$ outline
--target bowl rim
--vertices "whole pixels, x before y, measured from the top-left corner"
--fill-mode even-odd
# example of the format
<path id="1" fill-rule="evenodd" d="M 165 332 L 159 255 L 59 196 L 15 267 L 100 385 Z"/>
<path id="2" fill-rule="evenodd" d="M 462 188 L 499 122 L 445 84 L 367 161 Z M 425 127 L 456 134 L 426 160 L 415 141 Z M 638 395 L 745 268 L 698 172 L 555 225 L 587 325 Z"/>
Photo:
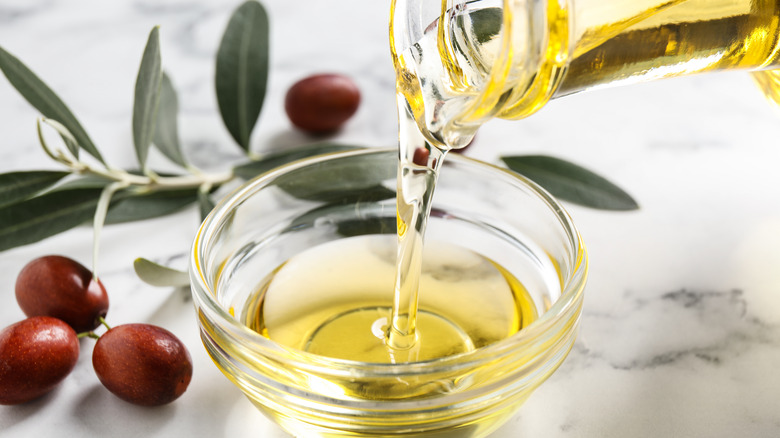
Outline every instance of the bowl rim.
<path id="1" fill-rule="evenodd" d="M 511 354 L 523 345 L 544 342 L 545 336 L 556 325 L 565 324 L 567 319 L 578 317 L 588 270 L 587 251 L 580 235 L 569 214 L 551 194 L 533 181 L 518 173 L 483 161 L 457 154 L 449 154 L 444 163 L 454 161 L 500 173 L 505 177 L 529 188 L 548 206 L 558 219 L 573 251 L 572 272 L 569 278 L 563 279 L 561 295 L 552 306 L 527 327 L 509 337 L 471 351 L 424 361 L 405 363 L 383 363 L 365 362 L 328 357 L 281 345 L 261 335 L 242 324 L 219 304 L 215 298 L 215 293 L 208 284 L 199 260 L 209 239 L 221 226 L 229 212 L 258 190 L 285 173 L 325 161 L 363 155 L 397 153 L 397 148 L 368 147 L 343 151 L 330 152 L 294 161 L 268 171 L 246 182 L 222 199 L 201 224 L 195 236 L 189 255 L 189 272 L 192 294 L 200 317 L 204 315 L 212 323 L 218 324 L 221 329 L 229 331 L 234 341 L 238 341 L 255 351 L 301 369 L 328 374 L 404 375 L 433 373 L 447 369 L 468 367 L 485 360 L 491 360 Z"/>

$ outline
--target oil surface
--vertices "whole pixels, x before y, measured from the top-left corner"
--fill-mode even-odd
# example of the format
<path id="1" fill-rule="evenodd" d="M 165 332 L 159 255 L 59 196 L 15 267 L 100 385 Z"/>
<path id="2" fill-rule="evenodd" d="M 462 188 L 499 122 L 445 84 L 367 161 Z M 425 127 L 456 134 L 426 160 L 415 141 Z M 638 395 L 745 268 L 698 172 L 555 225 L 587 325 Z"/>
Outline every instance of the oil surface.
<path id="1" fill-rule="evenodd" d="M 395 238 L 386 235 L 353 237 L 316 246 L 290 259 L 268 276 L 247 303 L 242 318 L 246 325 L 277 343 L 324 356 L 365 362 L 388 363 L 428 360 L 469 351 L 511 336 L 532 322 L 537 316 L 536 307 L 521 282 L 492 261 L 464 248 L 449 243 L 431 242 L 426 244 L 420 280 L 420 298 L 415 347 L 400 351 L 386 346 L 386 331 L 391 317 L 395 274 Z"/>

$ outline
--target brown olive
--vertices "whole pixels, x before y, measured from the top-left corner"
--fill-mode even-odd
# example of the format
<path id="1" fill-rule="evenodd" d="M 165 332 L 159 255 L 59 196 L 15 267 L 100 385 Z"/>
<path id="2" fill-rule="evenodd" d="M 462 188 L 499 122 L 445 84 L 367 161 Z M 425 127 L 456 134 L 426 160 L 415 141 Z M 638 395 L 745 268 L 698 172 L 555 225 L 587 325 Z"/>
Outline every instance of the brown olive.
<path id="1" fill-rule="evenodd" d="M 26 319 L 11 325 L 0 331 L 0 404 L 11 405 L 24 403 L 40 397 L 54 389 L 73 369 L 77 361 L 79 353 L 79 342 L 76 332 L 66 323 L 58 319 L 45 316 L 39 316 Z"/>
<path id="2" fill-rule="evenodd" d="M 301 130 L 314 134 L 326 134 L 337 130 L 357 111 L 360 101 L 360 92 L 357 86 L 349 77 L 338 74 L 318 74 L 303 79 L 295 83 L 287 92 L 285 102 L 285 110 L 291 122 Z"/>
<path id="3" fill-rule="evenodd" d="M 430 155 L 430 151 L 424 147 L 419 147 L 414 150 L 412 162 L 420 166 L 428 166 L 428 160 Z"/>
<path id="4" fill-rule="evenodd" d="M 16 299 L 23 312 L 28 316 L 50 316 L 66 321 L 76 332 L 85 332 L 95 329 L 100 323 L 99 318 L 106 316 L 109 307 L 108 296 L 104 287 L 99 280 L 94 280 L 91 271 L 76 261 L 62 256 L 51 255 L 38 258 L 27 264 L 18 275 L 15 287 Z"/>
<path id="5" fill-rule="evenodd" d="M 128 324 L 115 327 L 100 336 L 94 348 L 92 359 L 94 369 L 101 383 L 110 391 L 120 398 L 131 403 L 144 406 L 155 406 L 170 403 L 183 394 L 187 388 L 192 376 L 193 366 L 188 350 L 176 336 L 161 327 L 147 324 Z"/>

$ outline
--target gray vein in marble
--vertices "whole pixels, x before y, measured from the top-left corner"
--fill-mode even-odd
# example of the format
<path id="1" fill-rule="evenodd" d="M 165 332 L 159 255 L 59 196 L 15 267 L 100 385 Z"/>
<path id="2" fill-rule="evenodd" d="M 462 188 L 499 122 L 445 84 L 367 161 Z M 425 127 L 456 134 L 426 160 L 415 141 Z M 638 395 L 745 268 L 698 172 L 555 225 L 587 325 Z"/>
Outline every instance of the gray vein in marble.
<path id="1" fill-rule="evenodd" d="M 190 161 L 196 166 L 205 170 L 213 169 L 217 167 L 223 167 L 227 164 L 232 163 L 237 163 L 241 161 L 246 161 L 246 157 L 242 154 L 237 146 L 222 144 L 213 140 L 204 139 L 200 140 L 187 141 L 183 146 Z"/>
<path id="2" fill-rule="evenodd" d="M 192 10 L 203 10 L 205 6 L 198 2 L 186 2 L 170 4 L 165 2 L 153 1 L 146 2 L 144 1 L 136 1 L 131 4 L 133 9 L 137 12 L 157 18 L 162 15 L 166 15 L 170 14 L 175 15 L 177 19 L 181 19 L 180 14 L 183 14 Z"/>
<path id="3" fill-rule="evenodd" d="M 726 149 L 733 147 L 733 145 L 729 143 L 710 138 L 706 138 L 706 135 L 702 135 L 694 140 L 688 139 L 683 140 L 681 139 L 676 140 L 670 139 L 658 140 L 654 140 L 647 143 L 647 148 L 651 150 L 668 150 L 677 153 L 684 151 L 693 152 Z"/>
<path id="4" fill-rule="evenodd" d="M 585 311 L 583 315 L 583 337 L 575 346 L 571 359 L 582 367 L 588 367 L 591 362 L 605 362 L 615 370 L 647 370 L 663 367 L 690 367 L 686 362 L 692 359 L 711 367 L 718 367 L 756 347 L 780 348 L 780 326 L 767 324 L 749 315 L 748 306 L 741 290 L 735 289 L 724 291 L 699 291 L 680 289 L 649 299 L 627 296 L 624 308 L 629 309 L 618 314 L 608 314 Z M 587 341 L 591 331 L 598 331 L 599 337 L 607 342 L 599 342 L 598 347 L 591 347 Z M 618 350 L 626 352 L 621 356 L 613 353 Z"/>
<path id="5" fill-rule="evenodd" d="M 196 57 L 211 62 L 214 58 L 216 52 L 215 48 L 218 41 L 213 42 L 213 47 L 203 47 L 198 44 L 197 31 L 200 28 L 218 13 L 218 9 L 195 5 L 187 6 L 178 5 L 174 7 L 160 6 L 155 3 L 154 6 L 148 7 L 146 6 L 140 7 L 136 4 L 136 8 L 142 13 L 158 19 L 160 15 L 153 10 L 157 8 L 161 8 L 170 14 L 174 14 L 180 22 L 175 28 L 171 29 L 172 35 L 166 35 L 176 43 L 176 49 L 180 50 L 184 55 Z"/>
<path id="6" fill-rule="evenodd" d="M 32 16 L 49 7 L 53 4 L 53 0 L 43 0 L 45 1 L 31 2 L 25 2 L 23 6 L 14 6 L 0 5 L 0 24 L 7 24 L 15 22 L 17 20 Z"/>

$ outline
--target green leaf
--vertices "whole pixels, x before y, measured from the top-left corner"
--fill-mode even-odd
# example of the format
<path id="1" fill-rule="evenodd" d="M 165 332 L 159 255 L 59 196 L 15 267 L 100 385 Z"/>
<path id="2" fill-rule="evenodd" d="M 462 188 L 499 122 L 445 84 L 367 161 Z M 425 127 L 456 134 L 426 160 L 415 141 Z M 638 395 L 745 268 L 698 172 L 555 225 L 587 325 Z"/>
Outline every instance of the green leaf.
<path id="1" fill-rule="evenodd" d="M 102 190 L 98 189 L 74 189 L 47 193 L 18 203 L 0 208 L 0 251 L 36 242 L 70 229 L 88 221 L 92 218 Z"/>
<path id="2" fill-rule="evenodd" d="M 159 29 L 156 25 L 150 33 L 143 55 L 136 82 L 132 122 L 133 138 L 136 153 L 140 166 L 145 169 L 148 152 L 154 133 L 156 115 L 159 103 L 162 80 L 162 65 L 159 38 Z"/>
<path id="3" fill-rule="evenodd" d="M 360 195 L 367 191 L 374 193 L 384 189 L 381 196 L 395 196 L 394 192 L 381 186 L 386 180 L 395 178 L 396 168 L 380 161 L 376 162 L 371 156 L 358 155 L 340 161 L 337 165 L 324 169 L 317 167 L 307 168 L 306 172 L 293 172 L 276 182 L 278 186 L 287 193 L 300 199 L 325 202 L 330 203 Z M 252 162 L 233 168 L 233 174 L 241 178 L 248 179 L 294 161 L 327 153 L 359 149 L 361 147 L 323 142 L 270 154 L 257 161 Z M 334 172 L 338 174 L 339 178 L 331 177 Z"/>
<path id="4" fill-rule="evenodd" d="M 329 205 L 349 205 L 357 203 L 373 203 L 396 198 L 396 191 L 380 185 L 382 179 L 375 178 L 370 174 L 347 173 L 355 178 L 349 180 L 345 179 L 340 182 L 331 183 L 327 186 L 322 185 L 320 178 L 316 177 L 311 179 L 306 178 L 287 181 L 280 185 L 281 189 L 297 198 L 313 201 L 325 202 Z M 319 177 L 324 176 L 320 172 Z"/>
<path id="5" fill-rule="evenodd" d="M 198 202 L 200 213 L 201 219 L 205 219 L 208 214 L 215 208 L 215 204 L 210 197 L 208 192 L 199 190 L 197 194 L 198 198 Z"/>
<path id="6" fill-rule="evenodd" d="M 14 88 L 34 107 L 45 117 L 59 122 L 71 132 L 81 148 L 103 163 L 103 158 L 84 129 L 70 110 L 58 96 L 42 81 L 18 59 L 0 47 L 0 68 Z"/>
<path id="7" fill-rule="evenodd" d="M 396 217 L 371 217 L 363 219 L 355 219 L 339 222 L 337 228 L 340 235 L 347 237 L 351 237 L 369 234 L 396 234 L 397 230 Z"/>
<path id="8" fill-rule="evenodd" d="M 20 202 L 51 186 L 69 174 L 69 172 L 51 171 L 22 171 L 0 174 L 0 207 Z"/>
<path id="9" fill-rule="evenodd" d="M 97 175 L 86 175 L 66 181 L 54 188 L 54 191 L 90 188 L 96 188 L 94 189 L 103 188 L 114 181 Z"/>
<path id="10" fill-rule="evenodd" d="M 71 182 L 71 188 L 61 187 L 36 197 L 9 205 L 0 208 L 0 251 L 36 242 L 68 230 L 93 219 L 102 190 L 110 181 L 88 178 L 84 178 L 79 182 Z M 112 224 L 149 219 L 173 213 L 193 203 L 197 198 L 197 189 L 183 189 L 143 194 L 136 194 L 129 190 L 117 192 L 113 197 L 106 219 L 106 224 Z"/>
<path id="11" fill-rule="evenodd" d="M 323 143 L 317 143 L 268 154 L 258 160 L 249 162 L 238 166 L 233 169 L 234 174 L 240 178 L 248 180 L 268 171 L 297 160 L 327 153 L 358 149 L 362 147 L 357 146 L 338 144 L 325 142 Z"/>
<path id="12" fill-rule="evenodd" d="M 186 160 L 181 150 L 178 131 L 178 122 L 177 120 L 179 108 L 177 95 L 169 76 L 163 72 L 160 94 L 160 98 L 153 141 L 157 148 L 168 158 L 175 163 L 183 167 L 187 166 Z"/>
<path id="13" fill-rule="evenodd" d="M 327 223 L 336 224 L 337 232 L 342 235 L 348 237 L 366 234 L 385 234 L 397 232 L 395 215 L 389 218 L 382 215 L 388 211 L 388 207 L 395 207 L 395 191 L 379 188 L 374 188 L 362 196 L 354 195 L 349 196 L 341 202 L 333 202 L 316 207 L 292 219 L 288 225 L 288 229 L 295 230 L 320 226 L 323 222 Z M 360 208 L 360 217 L 355 219 L 355 208 Z"/>
<path id="14" fill-rule="evenodd" d="M 181 271 L 164 266 L 143 258 L 138 258 L 134 260 L 134 269 L 138 277 L 143 281 L 153 286 L 162 287 L 178 287 L 189 286 L 189 276 L 187 272 Z"/>
<path id="15" fill-rule="evenodd" d="M 597 209 L 623 211 L 639 209 L 638 205 L 634 199 L 624 191 L 611 182 L 589 170 L 567 161 L 549 156 L 508 156 L 501 158 L 510 169 L 519 173 L 539 184 L 555 196 L 563 200 L 584 206 Z"/>
<path id="16" fill-rule="evenodd" d="M 287 193 L 299 199 L 329 203 L 340 202 L 349 202 L 356 197 L 368 195 L 374 200 L 391 198 L 395 198 L 395 191 L 386 187 L 390 185 L 395 189 L 397 169 L 395 165 L 388 165 L 387 161 L 372 155 L 359 154 L 345 157 L 324 166 L 310 166 L 288 172 L 276 181 L 277 186 Z"/>
<path id="17" fill-rule="evenodd" d="M 226 127 L 234 139 L 245 151 L 249 151 L 251 134 L 262 107 L 267 87 L 269 48 L 269 20 L 264 7 L 258 2 L 251 0 L 242 4 L 232 15 L 223 36 L 217 53 L 215 82 L 217 99 L 221 115 Z"/>
<path id="18" fill-rule="evenodd" d="M 149 219 L 167 215 L 179 211 L 195 202 L 197 198 L 197 189 L 183 189 L 181 190 L 170 190 L 145 194 L 133 194 L 127 191 L 120 192 L 115 195 L 117 202 L 110 207 L 106 219 L 106 224 L 112 224 L 129 222 Z"/>
<path id="19" fill-rule="evenodd" d="M 114 180 L 98 175 L 90 174 L 71 179 L 56 187 L 54 190 L 81 188 L 103 188 L 116 180 Z M 143 175 L 143 173 L 136 169 L 129 169 L 131 170 L 126 170 L 129 174 L 136 175 Z M 166 173 L 158 173 L 157 176 L 168 177 L 177 176 L 176 174 Z M 124 195 L 133 194 L 131 191 L 124 191 Z"/>

